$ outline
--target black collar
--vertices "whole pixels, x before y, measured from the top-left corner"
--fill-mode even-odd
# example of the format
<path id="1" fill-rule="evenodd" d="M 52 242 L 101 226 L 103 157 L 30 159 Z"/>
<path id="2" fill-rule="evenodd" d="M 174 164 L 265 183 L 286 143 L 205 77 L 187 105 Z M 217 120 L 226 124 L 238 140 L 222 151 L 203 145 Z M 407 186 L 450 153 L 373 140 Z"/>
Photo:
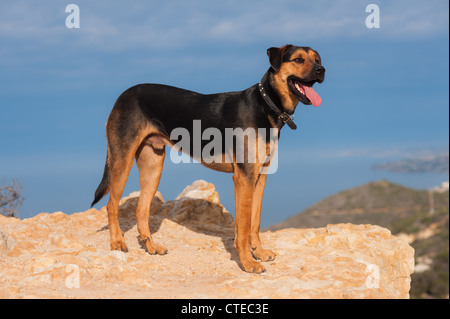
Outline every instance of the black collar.
<path id="1" fill-rule="evenodd" d="M 271 110 L 275 112 L 278 118 L 279 119 L 284 123 L 288 125 L 292 130 L 296 130 L 297 128 L 296 124 L 293 121 L 293 114 L 292 117 L 288 114 L 285 112 L 283 112 L 278 108 L 265 91 L 261 82 L 258 85 L 259 91 L 264 99 L 266 103 L 270 108 Z"/>

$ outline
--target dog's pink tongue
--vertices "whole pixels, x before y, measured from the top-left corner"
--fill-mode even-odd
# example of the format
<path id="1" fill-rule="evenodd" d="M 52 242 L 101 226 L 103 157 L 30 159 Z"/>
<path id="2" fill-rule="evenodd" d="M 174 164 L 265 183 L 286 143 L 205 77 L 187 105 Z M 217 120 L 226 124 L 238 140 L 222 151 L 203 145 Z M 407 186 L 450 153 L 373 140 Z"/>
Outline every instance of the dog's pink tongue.
<path id="1" fill-rule="evenodd" d="M 322 101 L 321 98 L 315 91 L 312 87 L 308 86 L 303 86 L 306 96 L 316 108 L 317 107 L 321 104 Z"/>

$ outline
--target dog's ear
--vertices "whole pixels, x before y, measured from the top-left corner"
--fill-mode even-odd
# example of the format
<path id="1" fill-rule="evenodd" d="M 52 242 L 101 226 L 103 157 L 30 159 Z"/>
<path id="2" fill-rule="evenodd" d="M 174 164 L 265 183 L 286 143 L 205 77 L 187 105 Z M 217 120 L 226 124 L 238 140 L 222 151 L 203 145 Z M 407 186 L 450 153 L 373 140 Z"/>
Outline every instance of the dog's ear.
<path id="1" fill-rule="evenodd" d="M 268 49 L 267 50 L 267 54 L 269 58 L 269 61 L 272 68 L 275 72 L 278 72 L 281 66 L 282 60 L 282 48 L 272 47 Z"/>
<path id="2" fill-rule="evenodd" d="M 278 72 L 281 67 L 281 66 L 283 59 L 284 54 L 286 50 L 294 46 L 290 45 L 286 45 L 279 48 L 275 47 L 270 47 L 272 48 L 267 49 L 267 55 L 268 55 L 271 66 L 275 72 Z"/>

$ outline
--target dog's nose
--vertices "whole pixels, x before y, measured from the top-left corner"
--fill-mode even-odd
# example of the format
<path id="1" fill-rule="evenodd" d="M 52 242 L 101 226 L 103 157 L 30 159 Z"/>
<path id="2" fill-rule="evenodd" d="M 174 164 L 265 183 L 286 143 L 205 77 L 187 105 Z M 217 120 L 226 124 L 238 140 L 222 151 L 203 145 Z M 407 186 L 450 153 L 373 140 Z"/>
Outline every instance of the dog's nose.
<path id="1" fill-rule="evenodd" d="M 320 74 L 325 72 L 325 68 L 324 67 L 320 65 L 316 65 L 314 68 L 314 69 L 318 75 L 319 74 Z"/>

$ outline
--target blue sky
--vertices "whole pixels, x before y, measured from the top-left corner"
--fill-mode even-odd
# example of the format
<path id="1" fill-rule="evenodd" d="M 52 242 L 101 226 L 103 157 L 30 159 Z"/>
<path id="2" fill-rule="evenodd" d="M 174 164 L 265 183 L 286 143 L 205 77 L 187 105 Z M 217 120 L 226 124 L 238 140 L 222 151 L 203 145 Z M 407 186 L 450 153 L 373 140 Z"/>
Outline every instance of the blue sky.
<path id="1" fill-rule="evenodd" d="M 449 83 L 448 0 L 414 1 L 300 1 L 94 1 L 19 1 L 0 2 L 0 180 L 17 179 L 23 181 L 25 200 L 19 215 L 24 218 L 43 212 L 63 211 L 69 213 L 87 209 L 102 175 L 106 151 L 105 122 L 116 98 L 127 88 L 138 83 L 163 83 L 205 93 L 243 90 L 258 82 L 269 66 L 266 54 L 266 48 L 289 43 L 312 47 L 318 51 L 327 70 L 325 83 L 315 86 L 323 101 L 321 107 L 299 106 L 296 112 L 297 132 L 284 128 L 281 133 L 279 171 L 269 177 L 263 205 L 263 224 L 269 225 L 334 192 L 379 178 L 393 177 L 370 172 L 370 165 L 381 161 L 437 152 L 448 152 L 449 136 Z M 166 199 L 174 198 L 183 188 L 198 178 L 215 183 L 225 207 L 234 210 L 231 175 L 216 173 L 193 164 L 175 165 L 166 160 L 160 190 Z M 403 176 L 397 180 L 416 187 L 429 187 L 440 179 L 448 181 L 448 176 Z M 380 29 L 367 29 L 365 6 L 374 2 L 380 7 Z M 80 29 L 67 29 L 65 23 L 67 14 L 64 9 L 71 2 L 80 7 Z M 125 193 L 139 189 L 136 170 L 132 171 Z"/>

